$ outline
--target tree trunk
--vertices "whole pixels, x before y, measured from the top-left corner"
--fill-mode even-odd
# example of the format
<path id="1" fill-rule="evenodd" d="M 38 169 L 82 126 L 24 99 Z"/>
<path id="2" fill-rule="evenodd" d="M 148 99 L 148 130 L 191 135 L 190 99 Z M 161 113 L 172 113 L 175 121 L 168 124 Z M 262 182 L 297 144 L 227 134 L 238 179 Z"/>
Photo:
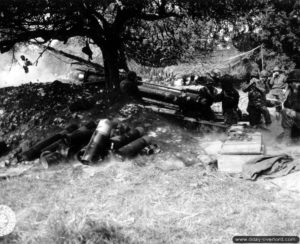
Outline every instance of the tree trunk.
<path id="1" fill-rule="evenodd" d="M 127 73 L 129 70 L 127 63 L 127 60 L 124 49 L 124 45 L 121 45 L 119 52 L 119 68 L 124 69 Z"/>
<path id="2" fill-rule="evenodd" d="M 104 45 L 102 49 L 103 58 L 104 64 L 105 74 L 106 88 L 110 91 L 114 90 L 119 88 L 119 68 L 118 49 L 111 42 L 110 44 Z"/>

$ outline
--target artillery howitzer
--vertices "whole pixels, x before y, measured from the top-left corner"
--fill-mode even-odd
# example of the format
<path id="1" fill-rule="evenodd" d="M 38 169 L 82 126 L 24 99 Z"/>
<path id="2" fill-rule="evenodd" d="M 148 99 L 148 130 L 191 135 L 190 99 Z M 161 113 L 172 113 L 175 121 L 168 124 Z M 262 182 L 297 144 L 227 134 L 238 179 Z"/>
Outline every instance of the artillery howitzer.
<path id="1" fill-rule="evenodd" d="M 211 126 L 220 128 L 225 129 L 228 127 L 220 122 L 224 120 L 221 111 L 216 111 L 216 121 L 207 121 L 201 119 L 201 108 L 204 106 L 201 102 L 202 97 L 199 94 L 199 88 L 194 89 L 186 88 L 181 89 L 159 85 L 145 82 L 137 82 L 137 97 L 142 100 L 146 108 L 163 115 L 193 124 Z"/>
<path id="2" fill-rule="evenodd" d="M 162 105 L 167 103 L 172 106 L 176 106 L 180 109 L 183 110 L 187 109 L 192 110 L 196 109 L 202 106 L 201 101 L 201 97 L 198 96 L 199 90 L 185 89 L 178 89 L 170 87 L 159 85 L 143 82 L 139 82 L 138 84 L 139 95 L 145 100 L 155 100 L 162 103 Z"/>

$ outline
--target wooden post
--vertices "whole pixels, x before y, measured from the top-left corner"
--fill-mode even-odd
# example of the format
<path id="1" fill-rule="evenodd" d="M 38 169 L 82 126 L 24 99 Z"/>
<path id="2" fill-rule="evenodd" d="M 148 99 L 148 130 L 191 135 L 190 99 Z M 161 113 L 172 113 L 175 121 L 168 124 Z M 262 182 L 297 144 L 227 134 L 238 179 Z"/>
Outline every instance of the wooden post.
<path id="1" fill-rule="evenodd" d="M 261 59 L 262 67 L 262 71 L 264 68 L 264 63 L 263 50 L 263 45 L 261 45 Z"/>

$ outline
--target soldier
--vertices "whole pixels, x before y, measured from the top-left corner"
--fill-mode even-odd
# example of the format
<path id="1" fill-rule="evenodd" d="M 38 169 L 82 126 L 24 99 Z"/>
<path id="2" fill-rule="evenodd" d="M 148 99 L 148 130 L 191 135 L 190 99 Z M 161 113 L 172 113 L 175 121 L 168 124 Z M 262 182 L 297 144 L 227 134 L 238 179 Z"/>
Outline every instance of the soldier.
<path id="1" fill-rule="evenodd" d="M 215 102 L 222 102 L 222 107 L 224 118 L 224 123 L 228 125 L 230 125 L 237 124 L 239 119 L 238 105 L 239 101 L 239 94 L 238 92 L 233 86 L 231 77 L 229 75 L 225 75 L 223 79 L 222 80 L 222 89 L 221 93 L 217 94 L 215 98 Z"/>
<path id="2" fill-rule="evenodd" d="M 138 87 L 138 77 L 136 73 L 132 71 L 129 71 L 125 80 L 121 81 L 120 85 L 120 89 L 122 93 L 129 95 L 131 98 L 140 99 Z"/>
<path id="3" fill-rule="evenodd" d="M 190 81 L 189 85 L 195 85 L 195 76 L 193 73 L 190 77 Z"/>
<path id="4" fill-rule="evenodd" d="M 288 139 L 289 142 L 292 139 L 299 139 L 300 125 L 300 69 L 296 69 L 290 73 L 287 79 L 288 87 L 287 98 L 284 103 L 284 108 L 282 112 L 282 126 L 284 130 L 282 137 L 284 139 Z"/>
<path id="5" fill-rule="evenodd" d="M 206 85 L 199 90 L 199 96 L 201 105 L 202 105 L 199 111 L 201 114 L 201 118 L 205 120 L 213 120 L 215 119 L 215 115 L 211 107 L 215 100 L 215 98 L 217 94 L 217 89 L 213 86 L 214 82 L 210 77 L 207 77 L 206 80 Z"/>
<path id="6" fill-rule="evenodd" d="M 221 76 L 221 72 L 217 69 L 213 69 L 210 73 L 207 73 L 207 77 L 208 75 L 215 83 L 219 83 L 220 81 Z"/>
<path id="7" fill-rule="evenodd" d="M 249 114 L 249 121 L 251 126 L 257 126 L 261 125 L 261 120 L 263 115 L 265 122 L 266 126 L 268 126 L 272 123 L 270 114 L 266 106 L 267 103 L 266 98 L 265 90 L 260 87 L 260 86 L 256 84 L 260 81 L 256 78 L 252 78 L 249 84 L 247 84 L 245 88 L 243 90 L 244 92 L 248 92 L 248 104 L 247 111 Z"/>
<path id="8" fill-rule="evenodd" d="M 280 100 L 281 102 L 284 98 L 284 91 L 283 91 L 286 87 L 286 77 L 284 73 L 282 72 L 278 66 L 276 66 L 273 71 L 273 74 L 270 80 L 269 85 L 271 89 L 270 91 L 270 95 L 276 99 Z"/>
<path id="9" fill-rule="evenodd" d="M 265 94 L 268 94 L 270 90 L 270 88 L 268 78 L 268 74 L 266 70 L 262 70 L 260 73 L 259 80 L 257 82 L 257 86 L 261 89 L 259 90 L 264 91 Z"/>
<path id="10" fill-rule="evenodd" d="M 257 79 L 258 81 L 259 77 L 259 70 L 257 69 L 252 69 L 252 70 L 250 74 L 250 81 L 253 79 Z"/>

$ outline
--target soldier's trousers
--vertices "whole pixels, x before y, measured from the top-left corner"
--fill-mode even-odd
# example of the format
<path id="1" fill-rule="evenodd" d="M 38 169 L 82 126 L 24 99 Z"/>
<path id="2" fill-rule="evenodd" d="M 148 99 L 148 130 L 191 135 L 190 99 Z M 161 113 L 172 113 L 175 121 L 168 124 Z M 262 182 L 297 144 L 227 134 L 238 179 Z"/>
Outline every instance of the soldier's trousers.
<path id="1" fill-rule="evenodd" d="M 285 133 L 289 135 L 286 136 L 293 138 L 293 139 L 298 138 L 299 140 L 300 134 L 300 120 L 299 115 L 295 118 L 291 117 L 286 113 L 286 109 L 283 109 L 282 112 L 282 122 L 281 124 L 283 128 Z"/>
<path id="2" fill-rule="evenodd" d="M 298 115 L 296 118 L 291 117 L 286 113 L 286 109 L 283 109 L 282 112 L 282 123 L 281 123 L 283 128 L 286 129 L 290 129 L 294 126 L 300 129 L 300 120 Z"/>
<path id="3" fill-rule="evenodd" d="M 201 109 L 200 112 L 201 116 L 199 117 L 204 120 L 211 121 L 215 120 L 216 117 L 214 111 L 210 108 L 212 107 L 205 107 Z"/>
<path id="4" fill-rule="evenodd" d="M 282 111 L 282 103 L 284 102 L 285 98 L 285 91 L 282 89 L 272 89 L 269 93 L 269 95 L 268 95 L 271 99 L 275 99 L 275 101 L 271 102 L 273 107 L 274 104 L 276 108 L 277 113 Z"/>
<path id="5" fill-rule="evenodd" d="M 266 126 L 272 123 L 271 117 L 269 111 L 266 106 L 248 106 L 247 110 L 249 114 L 249 121 L 251 126 L 252 126 L 261 124 L 262 115 L 264 118 Z"/>
<path id="6" fill-rule="evenodd" d="M 239 117 L 238 112 L 236 109 L 227 109 L 223 111 L 224 119 L 224 123 L 228 125 L 230 125 L 237 124 L 238 122 Z"/>

